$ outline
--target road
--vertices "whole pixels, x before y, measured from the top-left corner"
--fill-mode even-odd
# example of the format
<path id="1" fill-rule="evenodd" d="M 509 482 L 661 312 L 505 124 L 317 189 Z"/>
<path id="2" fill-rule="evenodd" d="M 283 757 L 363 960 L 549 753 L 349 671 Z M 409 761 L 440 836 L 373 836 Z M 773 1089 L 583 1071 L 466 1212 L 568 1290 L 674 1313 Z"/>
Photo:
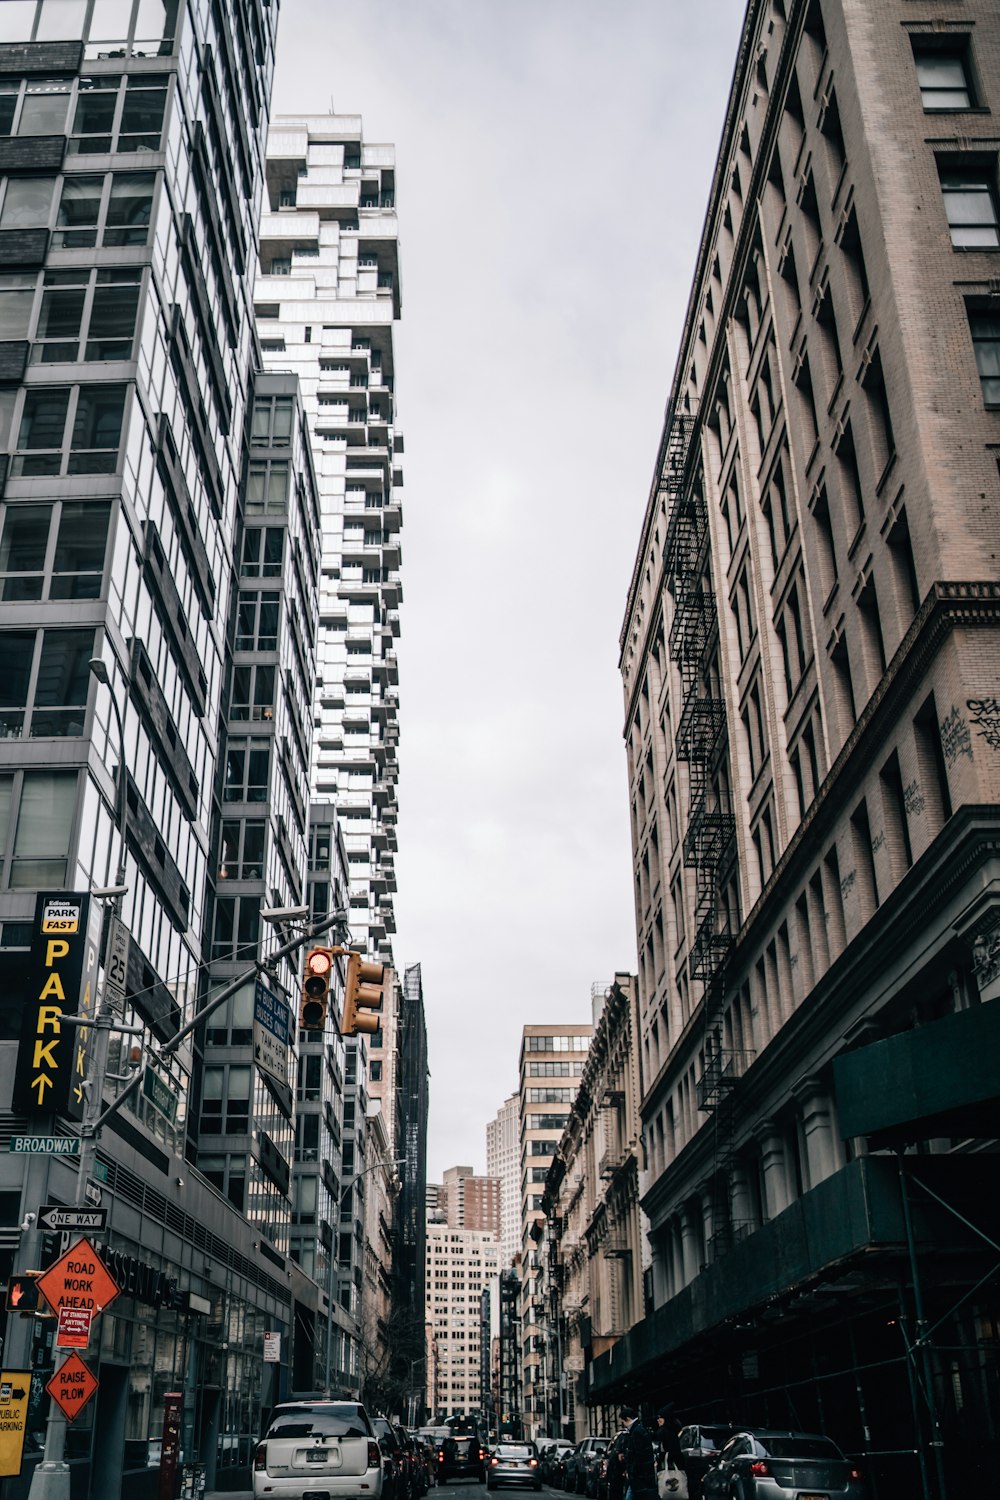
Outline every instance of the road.
<path id="1" fill-rule="evenodd" d="M 483 1500 L 487 1493 L 486 1486 L 464 1481 L 451 1480 L 444 1488 L 439 1486 L 429 1490 L 425 1500 L 444 1500 L 444 1491 L 460 1500 Z M 237 1491 L 215 1491 L 206 1493 L 204 1500 L 253 1500 L 251 1489 Z M 504 1486 L 502 1491 L 496 1492 L 508 1496 L 516 1496 L 520 1494 L 532 1495 L 536 1492 L 521 1486 Z M 543 1486 L 542 1494 L 550 1496 L 563 1493 L 551 1490 L 548 1486 Z"/>

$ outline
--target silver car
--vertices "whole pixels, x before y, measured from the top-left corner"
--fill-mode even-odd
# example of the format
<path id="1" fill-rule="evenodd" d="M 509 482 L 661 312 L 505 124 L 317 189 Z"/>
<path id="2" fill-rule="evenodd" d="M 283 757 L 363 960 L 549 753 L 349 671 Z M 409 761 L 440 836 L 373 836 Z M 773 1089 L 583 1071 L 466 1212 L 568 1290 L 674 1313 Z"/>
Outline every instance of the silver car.
<path id="1" fill-rule="evenodd" d="M 255 1450 L 252 1467 L 254 1500 L 381 1500 L 383 1476 L 382 1455 L 366 1411 L 360 1403 L 322 1400 L 308 1400 L 286 1403 L 275 1408 L 265 1436 Z"/>
<path id="2" fill-rule="evenodd" d="M 864 1500 L 867 1493 L 859 1470 L 830 1439 L 820 1435 L 797 1432 L 757 1429 L 736 1432 L 704 1475 L 703 1492 L 706 1499 L 721 1497 L 725 1500 Z"/>
<path id="3" fill-rule="evenodd" d="M 525 1485 L 537 1491 L 542 1487 L 537 1451 L 533 1443 L 500 1442 L 491 1450 L 486 1467 L 487 1490 L 494 1490 L 502 1484 Z"/>

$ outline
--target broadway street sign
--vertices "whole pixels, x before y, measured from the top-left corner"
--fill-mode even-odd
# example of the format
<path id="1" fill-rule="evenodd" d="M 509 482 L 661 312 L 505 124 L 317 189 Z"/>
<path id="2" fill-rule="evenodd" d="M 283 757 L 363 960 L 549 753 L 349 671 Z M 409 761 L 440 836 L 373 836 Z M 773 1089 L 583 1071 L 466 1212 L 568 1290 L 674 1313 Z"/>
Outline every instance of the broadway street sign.
<path id="1" fill-rule="evenodd" d="M 38 1155 L 56 1155 L 76 1157 L 80 1155 L 81 1145 L 81 1137 L 45 1136 L 11 1136 L 9 1151 L 15 1154 Z"/>

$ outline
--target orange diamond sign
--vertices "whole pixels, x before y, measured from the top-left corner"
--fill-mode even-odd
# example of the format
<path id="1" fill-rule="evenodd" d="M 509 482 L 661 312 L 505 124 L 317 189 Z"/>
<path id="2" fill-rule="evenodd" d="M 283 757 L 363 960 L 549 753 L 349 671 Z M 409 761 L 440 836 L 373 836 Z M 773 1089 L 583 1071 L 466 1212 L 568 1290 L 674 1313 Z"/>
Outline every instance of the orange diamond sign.
<path id="1" fill-rule="evenodd" d="M 56 1261 L 38 1281 L 38 1288 L 57 1313 L 64 1308 L 88 1309 L 95 1316 L 106 1307 L 119 1293 L 119 1289 L 88 1238 L 82 1238 Z"/>
<path id="2" fill-rule="evenodd" d="M 59 1407 L 68 1422 L 75 1421 L 98 1388 L 99 1382 L 79 1356 L 73 1351 L 56 1371 L 46 1386 L 46 1390 Z"/>

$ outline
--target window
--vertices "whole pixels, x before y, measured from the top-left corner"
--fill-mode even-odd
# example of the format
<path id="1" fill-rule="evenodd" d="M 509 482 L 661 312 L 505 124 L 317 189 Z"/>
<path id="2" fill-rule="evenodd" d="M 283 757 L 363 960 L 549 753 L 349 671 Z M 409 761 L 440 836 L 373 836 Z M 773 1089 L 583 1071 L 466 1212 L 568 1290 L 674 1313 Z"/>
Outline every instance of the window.
<path id="1" fill-rule="evenodd" d="M 63 79 L 29 79 L 26 84 L 19 117 L 15 132 L 19 136 L 56 135 L 65 133 L 71 84 Z"/>
<path id="2" fill-rule="evenodd" d="M 289 464 L 285 461 L 268 462 L 252 461 L 248 467 L 246 506 L 247 515 L 281 513 L 287 509 L 289 485 Z"/>
<path id="3" fill-rule="evenodd" d="M 50 771 L 28 771 L 23 775 L 9 879 L 11 888 L 61 888 L 67 879 L 68 853 L 74 821 L 78 780 L 76 772 Z M 0 812 L 4 811 L 2 786 L 0 788 Z"/>
<path id="4" fill-rule="evenodd" d="M 266 824 L 263 820 L 224 820 L 221 827 L 218 869 L 218 879 L 263 880 Z"/>
<path id="5" fill-rule="evenodd" d="M 227 1067 L 205 1067 L 203 1074 L 200 1129 L 205 1134 L 247 1134 L 249 1127 L 250 1066 L 231 1065 Z"/>
<path id="6" fill-rule="evenodd" d="M 259 929 L 259 914 L 261 899 L 259 895 L 244 895 L 239 897 L 217 896 L 215 902 L 212 948 L 212 958 L 218 960 L 242 960 L 251 961 L 256 957 Z"/>
<path id="7" fill-rule="evenodd" d="M 916 72 L 923 107 L 926 112 L 969 108 L 973 105 L 966 60 L 965 49 L 927 49 L 921 44 L 915 55 Z M 917 38 L 912 38 L 916 46 Z"/>
<path id="8" fill-rule="evenodd" d="M 0 738 L 76 737 L 83 734 L 90 679 L 88 664 L 94 653 L 94 630 L 0 631 L 0 656 L 5 664 L 0 676 Z"/>
<path id="9" fill-rule="evenodd" d="M 49 599 L 92 599 L 100 597 L 110 515 L 110 502 L 66 502 L 42 505 L 7 505 L 0 530 L 0 597 L 6 602 Z"/>
<path id="10" fill-rule="evenodd" d="M 239 598 L 235 651 L 253 650 L 271 651 L 277 649 L 277 637 L 280 615 L 280 596 L 275 593 L 241 591 Z"/>
<path id="11" fill-rule="evenodd" d="M 289 397 L 259 398 L 254 401 L 252 422 L 251 441 L 254 446 L 276 447 L 289 445 L 292 430 L 293 400 Z"/>
<path id="12" fill-rule="evenodd" d="M 26 391 L 16 454 L 12 462 L 11 475 L 23 477 L 66 474 L 112 474 L 117 468 L 127 388 L 123 383 L 72 387 L 32 387 Z"/>
<path id="13" fill-rule="evenodd" d="M 992 175 L 985 168 L 971 167 L 963 170 L 941 170 L 940 178 L 947 220 L 953 246 L 962 249 L 1000 248 L 1000 231 L 995 188 Z"/>
<path id="14" fill-rule="evenodd" d="M 46 273 L 43 295 L 31 357 L 32 363 L 76 361 L 128 360 L 132 355 L 141 277 L 140 271 L 126 269 L 98 270 L 93 281 L 90 271 L 52 271 Z"/>
<path id="15" fill-rule="evenodd" d="M 2 205 L 0 209 L 0 230 L 45 228 L 49 226 L 55 183 L 55 177 L 8 177 L 5 182 Z"/>
<path id="16" fill-rule="evenodd" d="M 101 243 L 106 247 L 143 246 L 147 243 L 156 173 L 151 172 L 131 172 L 102 175 L 67 176 L 64 181 L 52 243 L 54 248 L 89 248 Z"/>
<path id="17" fill-rule="evenodd" d="M 970 310 L 969 315 L 971 332 L 984 403 L 988 406 L 1000 406 L 1000 316 Z"/>
<path id="18" fill-rule="evenodd" d="M 244 533 L 241 552 L 240 574 L 244 577 L 281 577 L 284 537 L 284 529 L 279 527 L 248 528 Z"/>
<path id="19" fill-rule="evenodd" d="M 252 740 L 231 742 L 227 750 L 223 798 L 224 802 L 266 802 L 268 792 L 270 745 L 268 740 Z"/>

